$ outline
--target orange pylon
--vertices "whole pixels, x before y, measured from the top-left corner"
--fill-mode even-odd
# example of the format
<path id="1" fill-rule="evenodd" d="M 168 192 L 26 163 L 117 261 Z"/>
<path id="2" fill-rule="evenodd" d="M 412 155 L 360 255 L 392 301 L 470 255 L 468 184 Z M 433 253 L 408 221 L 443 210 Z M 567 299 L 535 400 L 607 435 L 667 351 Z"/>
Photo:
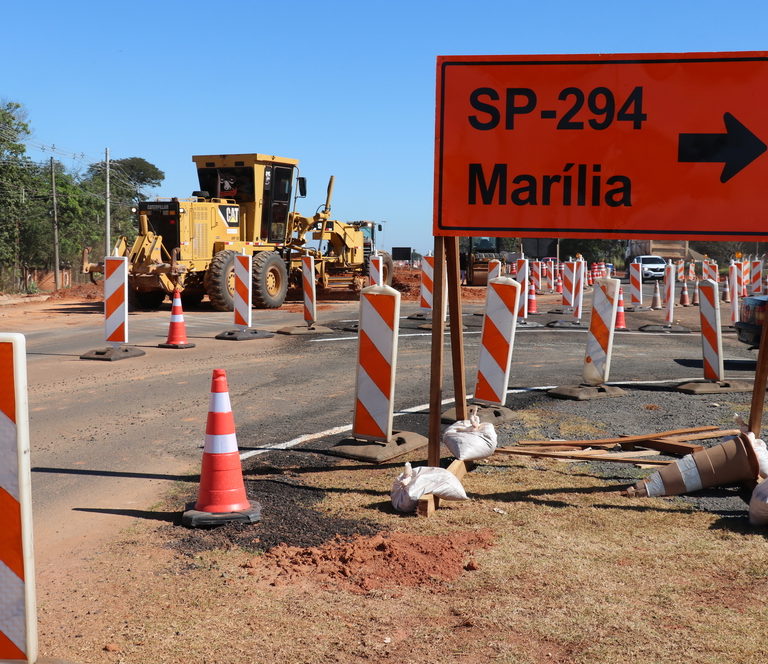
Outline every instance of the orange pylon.
<path id="1" fill-rule="evenodd" d="M 624 331 L 628 330 L 626 323 L 624 308 L 624 303 L 623 288 L 619 287 L 617 310 L 615 323 L 614 330 L 620 331 Z"/>
<path id="2" fill-rule="evenodd" d="M 180 292 L 177 288 L 173 293 L 171 313 L 171 317 L 167 339 L 165 343 L 158 344 L 158 348 L 165 348 L 182 349 L 195 347 L 195 344 L 189 343 L 187 339 L 182 307 L 180 296 Z"/>
<path id="3" fill-rule="evenodd" d="M 559 295 L 563 293 L 563 284 L 562 277 L 559 270 L 558 269 L 556 276 L 556 282 L 555 280 L 556 287 L 556 291 Z"/>
<path id="4" fill-rule="evenodd" d="M 193 527 L 215 525 L 233 521 L 255 522 L 261 519 L 261 509 L 259 504 L 248 500 L 245 489 L 228 389 L 225 369 L 213 369 L 212 380 L 199 489 L 197 501 L 183 514 L 182 524 Z"/>
<path id="5" fill-rule="evenodd" d="M 695 306 L 700 306 L 700 299 L 699 292 L 698 281 L 694 280 L 694 285 L 692 305 Z"/>
<path id="6" fill-rule="evenodd" d="M 654 291 L 652 299 L 651 308 L 653 310 L 659 310 L 662 308 L 660 290 L 659 285 L 659 281 L 656 279 L 655 284 Z"/>
<path id="7" fill-rule="evenodd" d="M 679 302 L 680 306 L 686 307 L 690 306 L 690 300 L 688 291 L 687 287 L 687 283 L 684 279 L 682 282 L 680 300 Z"/>
<path id="8" fill-rule="evenodd" d="M 538 314 L 537 307 L 537 302 L 536 293 L 534 285 L 532 281 L 529 282 L 528 303 L 528 314 Z"/>
<path id="9" fill-rule="evenodd" d="M 730 287 L 730 282 L 729 277 L 726 276 L 724 279 L 724 286 L 722 296 L 722 301 L 729 303 L 731 302 Z"/>

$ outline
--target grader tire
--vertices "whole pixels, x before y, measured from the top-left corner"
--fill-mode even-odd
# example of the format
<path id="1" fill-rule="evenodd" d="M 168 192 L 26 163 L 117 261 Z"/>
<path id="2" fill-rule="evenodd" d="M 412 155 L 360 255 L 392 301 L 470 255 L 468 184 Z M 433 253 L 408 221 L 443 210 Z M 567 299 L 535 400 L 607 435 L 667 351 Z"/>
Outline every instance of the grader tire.
<path id="1" fill-rule="evenodd" d="M 205 276 L 205 288 L 212 306 L 216 311 L 234 311 L 234 266 L 236 253 L 231 250 L 222 250 L 215 255 Z"/>
<path id="2" fill-rule="evenodd" d="M 254 253 L 252 265 L 252 296 L 254 308 L 280 308 L 285 300 L 288 288 L 288 275 L 285 262 L 280 255 L 274 252 L 264 252 Z"/>

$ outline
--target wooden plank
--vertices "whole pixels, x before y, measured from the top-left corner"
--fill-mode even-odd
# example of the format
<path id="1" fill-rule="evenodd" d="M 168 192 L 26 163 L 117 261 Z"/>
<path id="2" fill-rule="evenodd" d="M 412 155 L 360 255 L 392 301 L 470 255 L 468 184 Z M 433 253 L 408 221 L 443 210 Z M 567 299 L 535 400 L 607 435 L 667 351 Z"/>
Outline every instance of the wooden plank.
<path id="1" fill-rule="evenodd" d="M 463 320 L 460 287 L 459 242 L 457 237 L 445 237 L 445 246 L 447 269 L 447 280 L 449 307 L 452 366 L 456 415 L 457 420 L 468 420 L 466 393 L 465 358 L 463 340 Z"/>
<path id="2" fill-rule="evenodd" d="M 434 241 L 433 299 L 432 320 L 431 354 L 430 399 L 428 446 L 428 455 L 427 462 L 429 466 L 438 467 L 440 462 L 442 391 L 444 356 L 444 329 L 445 325 L 443 320 L 444 306 L 443 286 L 444 278 L 444 245 L 442 236 L 435 236 Z"/>
<path id="3" fill-rule="evenodd" d="M 557 458 L 561 459 L 568 458 L 578 461 L 602 461 L 626 463 L 635 463 L 657 465 L 667 465 L 675 462 L 671 460 L 653 460 L 646 458 L 635 458 L 631 456 L 622 454 L 606 454 L 602 455 L 586 454 L 582 452 L 572 453 L 562 453 L 544 452 L 506 447 L 501 447 L 496 449 L 496 453 L 534 457 L 553 458 Z"/>
<path id="4" fill-rule="evenodd" d="M 749 420 L 749 430 L 755 434 L 756 438 L 760 438 L 766 390 L 768 382 L 768 324 L 763 324 L 762 328 L 753 388 Z"/>
<path id="5" fill-rule="evenodd" d="M 694 443 L 680 442 L 675 439 L 670 438 L 668 439 L 657 439 L 643 442 L 642 445 L 645 447 L 671 454 L 687 455 L 704 449 L 704 446 Z"/>
<path id="6" fill-rule="evenodd" d="M 642 442 L 646 440 L 652 440 L 669 436 L 675 436 L 693 433 L 718 430 L 718 426 L 703 426 L 638 435 L 621 437 L 590 440 L 563 440 L 559 441 L 545 440 L 518 441 L 518 445 L 547 445 L 554 444 L 563 445 L 563 444 L 583 447 L 596 446 L 606 446 L 615 445 L 623 443 Z"/>
<path id="7" fill-rule="evenodd" d="M 430 516 L 435 510 L 439 508 L 440 503 L 440 499 L 432 494 L 426 494 L 419 499 L 417 506 L 417 514 L 420 516 Z M 466 474 L 475 468 L 474 462 L 455 459 L 446 469 L 461 481 Z"/>

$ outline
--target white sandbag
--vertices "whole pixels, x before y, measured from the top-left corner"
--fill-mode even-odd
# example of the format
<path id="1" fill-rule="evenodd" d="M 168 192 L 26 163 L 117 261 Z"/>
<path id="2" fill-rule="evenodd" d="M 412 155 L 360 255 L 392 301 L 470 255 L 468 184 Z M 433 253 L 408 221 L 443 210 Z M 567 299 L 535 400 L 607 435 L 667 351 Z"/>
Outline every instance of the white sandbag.
<path id="1" fill-rule="evenodd" d="M 481 423 L 475 409 L 468 420 L 458 421 L 446 428 L 443 434 L 442 442 L 450 451 L 454 457 L 460 460 L 474 460 L 489 457 L 495 452 L 497 444 L 497 435 L 492 423 Z"/>
<path id="2" fill-rule="evenodd" d="M 768 525 L 768 481 L 762 481 L 754 490 L 749 505 L 749 520 L 752 525 L 757 526 L 761 526 Z"/>
<path id="3" fill-rule="evenodd" d="M 392 504 L 395 509 L 402 512 L 412 512 L 416 510 L 419 498 L 426 494 L 433 494 L 441 499 L 450 500 L 464 500 L 468 498 L 461 483 L 456 476 L 443 468 L 422 466 L 412 469 L 411 464 L 406 462 L 404 471 L 395 479 L 391 491 Z"/>

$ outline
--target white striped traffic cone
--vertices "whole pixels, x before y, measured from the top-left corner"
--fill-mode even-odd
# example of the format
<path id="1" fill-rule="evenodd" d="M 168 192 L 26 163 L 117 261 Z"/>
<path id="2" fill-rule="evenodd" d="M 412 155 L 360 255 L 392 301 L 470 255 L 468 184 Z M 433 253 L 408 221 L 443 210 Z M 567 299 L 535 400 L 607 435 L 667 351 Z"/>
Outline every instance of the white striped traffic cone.
<path id="1" fill-rule="evenodd" d="M 248 500 L 245 489 L 228 389 L 225 369 L 213 369 L 212 380 L 199 489 L 197 501 L 183 514 L 182 523 L 190 527 L 217 525 L 233 521 L 254 522 L 261 519 L 261 509 L 259 504 Z"/>
<path id="2" fill-rule="evenodd" d="M 659 310 L 662 308 L 660 290 L 659 286 L 659 282 L 660 281 L 656 280 L 651 305 L 651 310 Z"/>
<path id="3" fill-rule="evenodd" d="M 662 468 L 647 478 L 638 482 L 623 493 L 629 496 L 645 497 L 678 495 L 698 491 L 705 488 L 735 484 L 741 484 L 748 488 L 756 486 L 759 470 L 759 465 L 755 451 L 745 433 L 715 446 L 687 455 L 678 461 Z"/>
<path id="4" fill-rule="evenodd" d="M 195 344 L 189 343 L 187 339 L 182 307 L 179 290 L 175 288 L 173 295 L 170 324 L 166 343 L 157 344 L 159 348 L 165 348 L 182 349 L 195 347 Z"/>
<path id="5" fill-rule="evenodd" d="M 681 284 L 680 306 L 686 307 L 690 307 L 690 300 L 686 281 L 682 280 Z"/>
<path id="6" fill-rule="evenodd" d="M 623 288 L 620 287 L 618 294 L 618 304 L 617 308 L 615 325 L 614 330 L 619 331 L 627 331 L 628 329 L 626 323 L 625 315 L 624 310 L 624 301 Z"/>

